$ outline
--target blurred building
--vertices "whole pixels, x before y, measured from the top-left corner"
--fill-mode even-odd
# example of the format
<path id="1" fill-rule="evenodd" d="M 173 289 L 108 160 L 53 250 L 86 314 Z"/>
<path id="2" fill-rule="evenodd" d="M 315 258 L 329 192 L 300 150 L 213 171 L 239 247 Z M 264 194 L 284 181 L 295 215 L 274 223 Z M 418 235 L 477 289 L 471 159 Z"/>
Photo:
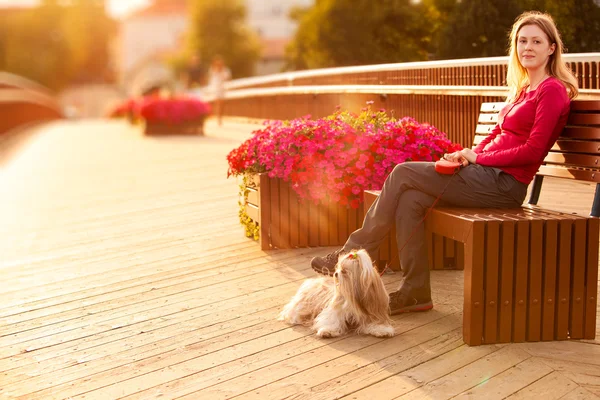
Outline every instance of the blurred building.
<path id="1" fill-rule="evenodd" d="M 187 0 L 154 0 L 152 4 L 126 17 L 121 23 L 119 37 L 115 44 L 116 64 L 121 83 L 127 86 L 148 63 L 154 63 L 159 55 L 174 54 L 181 50 L 184 45 L 184 36 L 188 28 L 189 20 Z M 315 0 L 246 0 L 248 20 L 248 25 L 256 31 L 261 39 L 263 46 L 262 58 L 256 67 L 256 74 L 261 75 L 280 72 L 283 65 L 285 47 L 294 35 L 296 28 L 295 23 L 288 17 L 293 7 L 305 7 L 313 4 Z"/>
<path id="2" fill-rule="evenodd" d="M 289 18 L 291 10 L 295 7 L 308 7 L 314 4 L 314 0 L 246 0 L 246 5 L 248 13 L 248 23 L 258 34 L 261 39 L 263 46 L 263 53 L 261 59 L 256 67 L 256 75 L 263 75 L 281 72 L 284 62 L 285 48 L 294 35 L 297 27 L 294 21 Z"/>
<path id="3" fill-rule="evenodd" d="M 183 41 L 185 33 L 189 25 L 187 4 L 187 0 L 155 0 L 152 4 L 145 8 L 139 10 L 125 18 L 120 24 L 118 36 L 115 43 L 114 51 L 116 60 L 115 61 L 120 83 L 126 88 L 133 90 L 130 86 L 139 84 L 141 75 L 146 75 L 146 70 L 155 68 L 158 59 L 163 55 L 177 52 L 184 45 Z"/>

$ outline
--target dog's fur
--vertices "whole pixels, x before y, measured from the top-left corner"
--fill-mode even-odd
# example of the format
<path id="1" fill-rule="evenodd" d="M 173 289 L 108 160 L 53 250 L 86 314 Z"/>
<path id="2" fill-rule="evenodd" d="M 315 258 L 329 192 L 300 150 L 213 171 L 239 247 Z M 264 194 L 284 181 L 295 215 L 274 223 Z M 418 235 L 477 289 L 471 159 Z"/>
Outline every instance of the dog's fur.
<path id="1" fill-rule="evenodd" d="M 319 337 L 336 337 L 344 334 L 353 328 L 360 334 L 368 334 L 379 337 L 392 337 L 394 332 L 389 315 L 389 296 L 377 271 L 374 267 L 368 253 L 364 250 L 357 250 L 341 256 L 336 266 L 334 276 L 310 279 L 305 281 L 291 300 L 280 313 L 279 318 L 291 324 L 300 324 L 313 327 Z"/>

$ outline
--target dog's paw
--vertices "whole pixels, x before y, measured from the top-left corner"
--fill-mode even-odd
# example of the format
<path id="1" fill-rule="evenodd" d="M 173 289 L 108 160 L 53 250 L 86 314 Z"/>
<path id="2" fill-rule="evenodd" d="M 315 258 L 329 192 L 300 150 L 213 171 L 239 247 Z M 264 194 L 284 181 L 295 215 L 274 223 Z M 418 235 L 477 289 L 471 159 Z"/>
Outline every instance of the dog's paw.
<path id="1" fill-rule="evenodd" d="M 341 332 L 337 331 L 328 330 L 324 328 L 320 328 L 317 332 L 316 335 L 321 338 L 328 338 L 339 337 L 341 334 Z"/>
<path id="2" fill-rule="evenodd" d="M 395 333 L 394 329 L 392 326 L 386 325 L 376 325 L 374 326 L 370 326 L 367 332 L 368 333 L 374 336 L 379 337 L 393 337 Z"/>

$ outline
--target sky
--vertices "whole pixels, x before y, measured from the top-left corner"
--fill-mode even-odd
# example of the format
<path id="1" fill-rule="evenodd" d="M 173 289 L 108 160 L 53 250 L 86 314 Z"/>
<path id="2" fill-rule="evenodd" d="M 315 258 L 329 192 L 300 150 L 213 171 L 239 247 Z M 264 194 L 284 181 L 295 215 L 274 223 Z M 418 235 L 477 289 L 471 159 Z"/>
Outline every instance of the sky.
<path id="1" fill-rule="evenodd" d="M 141 7 L 149 3 L 149 0 L 105 0 L 107 7 L 107 11 L 112 17 L 121 18 L 132 11 Z M 31 6 L 36 4 L 39 0 L 0 0 L 0 8 L 7 7 Z"/>

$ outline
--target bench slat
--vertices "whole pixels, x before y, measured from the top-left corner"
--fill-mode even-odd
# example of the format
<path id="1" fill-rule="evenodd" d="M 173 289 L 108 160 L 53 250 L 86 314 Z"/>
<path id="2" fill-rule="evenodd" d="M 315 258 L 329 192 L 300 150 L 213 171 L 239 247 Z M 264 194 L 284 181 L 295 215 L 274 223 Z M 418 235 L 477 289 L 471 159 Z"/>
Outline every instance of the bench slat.
<path id="1" fill-rule="evenodd" d="M 479 135 L 475 135 L 473 143 L 474 147 L 475 146 L 482 142 L 487 136 L 488 135 L 481 135 L 477 134 Z"/>
<path id="2" fill-rule="evenodd" d="M 511 221 L 507 221 L 502 224 L 502 240 L 501 244 L 502 248 L 501 256 L 500 291 L 500 303 L 499 324 L 500 324 L 498 341 L 501 343 L 511 342 L 512 330 L 513 289 L 514 262 L 515 224 Z"/>
<path id="3" fill-rule="evenodd" d="M 471 289 L 464 292 L 464 297 L 463 320 L 463 340 L 469 345 L 479 345 L 482 343 L 484 314 L 484 271 L 482 267 L 485 257 L 484 253 L 485 249 L 485 227 L 483 223 L 474 223 L 470 225 L 472 229 L 468 236 L 468 240 L 465 241 L 465 261 L 464 286 Z"/>
<path id="4" fill-rule="evenodd" d="M 561 135 L 561 138 L 581 139 L 583 140 L 587 139 L 594 140 L 600 140 L 600 127 L 594 127 L 572 126 L 567 126 Z"/>
<path id="5" fill-rule="evenodd" d="M 576 111 L 593 111 L 597 112 L 600 108 L 600 100 L 577 100 L 571 102 L 571 112 Z"/>
<path id="6" fill-rule="evenodd" d="M 548 221 L 545 226 L 544 239 L 544 259 L 543 290 L 542 305 L 542 330 L 541 337 L 543 341 L 554 340 L 555 320 L 556 287 L 557 265 L 558 241 L 558 221 Z"/>
<path id="7" fill-rule="evenodd" d="M 584 326 L 584 311 L 585 295 L 584 282 L 585 278 L 586 234 L 586 221 L 574 221 L 572 259 L 572 285 L 571 283 L 572 292 L 570 298 L 570 318 L 569 335 L 571 339 L 582 339 L 584 336 L 583 332 Z"/>
<path id="8" fill-rule="evenodd" d="M 499 278 L 500 236 L 500 221 L 491 222 L 486 225 L 487 230 L 486 235 L 485 294 L 484 313 L 485 313 L 484 338 L 484 343 L 497 343 L 497 336 L 498 298 Z"/>
<path id="9" fill-rule="evenodd" d="M 495 126 L 495 124 L 490 124 L 486 125 L 479 124 L 476 128 L 476 134 L 486 135 L 490 134 Z"/>
<path id="10" fill-rule="evenodd" d="M 566 153 L 556 152 L 550 152 L 544 160 L 546 163 L 553 164 L 563 164 L 566 166 L 575 166 L 585 168 L 598 168 L 600 161 L 598 156 L 581 154 Z"/>
<path id="11" fill-rule="evenodd" d="M 519 221 L 516 226 L 516 236 L 515 273 L 515 297 L 514 306 L 513 333 L 512 342 L 524 342 L 526 339 L 527 317 L 527 301 L 529 249 L 529 223 L 523 221 Z"/>
<path id="12" fill-rule="evenodd" d="M 600 143 L 596 142 L 577 140 L 559 139 L 553 146 L 550 151 L 557 152 L 573 153 L 594 154 L 600 154 Z"/>
<path id="13" fill-rule="evenodd" d="M 600 125 L 600 114 L 586 113 L 570 113 L 568 121 L 568 125 Z"/>
<path id="14" fill-rule="evenodd" d="M 588 244 L 588 248 L 586 260 L 586 271 L 585 314 L 584 339 L 594 339 L 596 335 L 596 312 L 598 281 L 598 253 L 597 248 L 600 238 L 600 220 L 596 218 L 592 218 L 587 221 Z"/>
<path id="15" fill-rule="evenodd" d="M 480 108 L 480 112 L 498 112 L 507 104 L 504 102 L 491 102 L 489 103 L 482 103 Z"/>
<path id="16" fill-rule="evenodd" d="M 557 177 L 569 179 L 574 179 L 584 181 L 600 183 L 600 175 L 597 171 L 580 169 L 562 167 L 558 166 L 542 165 L 538 172 L 539 175 Z"/>
<path id="17" fill-rule="evenodd" d="M 478 123 L 483 124 L 491 124 L 495 125 L 498 121 L 498 116 L 497 112 L 492 114 L 480 114 L 478 119 Z"/>
<path id="18" fill-rule="evenodd" d="M 542 306 L 542 286 L 543 264 L 543 255 L 544 239 L 543 234 L 545 221 L 539 219 L 530 221 L 530 247 L 529 251 L 530 255 L 529 272 L 529 298 L 526 300 L 528 309 L 527 328 L 527 341 L 539 341 L 541 336 Z"/>
<path id="19" fill-rule="evenodd" d="M 519 208 L 509 209 L 492 209 L 482 208 L 452 207 L 434 208 L 430 215 L 435 217 L 437 222 L 447 222 L 451 221 L 455 224 L 461 224 L 457 227 L 462 233 L 462 229 L 469 230 L 469 225 L 463 223 L 466 222 L 504 220 L 509 217 L 514 217 L 515 221 L 525 218 L 540 218 L 544 219 L 553 218 L 559 220 L 564 220 L 571 221 L 575 219 L 587 219 L 587 217 L 545 209 L 536 206 L 526 205 Z M 449 227 L 444 227 L 436 228 L 436 232 L 449 238 L 455 227 Z M 462 234 L 455 234 L 463 238 Z"/>
<path id="20" fill-rule="evenodd" d="M 571 278 L 570 273 L 571 251 L 571 235 L 572 223 L 569 221 L 562 221 L 559 225 L 559 237 L 558 260 L 557 277 L 558 287 L 556 303 L 557 307 L 556 326 L 555 339 L 564 340 L 568 339 L 569 303 Z"/>

